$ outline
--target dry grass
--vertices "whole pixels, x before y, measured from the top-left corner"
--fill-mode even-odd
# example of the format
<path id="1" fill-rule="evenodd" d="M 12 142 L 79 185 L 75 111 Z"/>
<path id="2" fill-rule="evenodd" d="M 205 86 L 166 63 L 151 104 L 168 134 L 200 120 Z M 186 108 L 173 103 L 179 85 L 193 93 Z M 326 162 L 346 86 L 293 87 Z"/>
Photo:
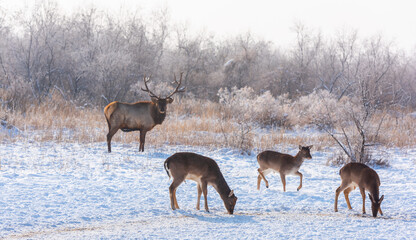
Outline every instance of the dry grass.
<path id="1" fill-rule="evenodd" d="M 7 119 L 7 123 L 20 129 L 24 133 L 12 137 L 4 131 L 0 131 L 0 141 L 17 141 L 21 140 L 88 143 L 95 142 L 105 142 L 108 127 L 101 109 L 80 108 L 71 103 L 65 101 L 56 95 L 47 102 L 26 108 L 26 112 L 8 112 L 1 108 L 0 118 Z M 183 99 L 172 104 L 168 107 L 168 115 L 163 124 L 155 127 L 146 137 L 146 146 L 181 145 L 203 146 L 215 148 L 234 145 L 230 144 L 226 145 L 224 136 L 230 136 L 239 131 L 238 126 L 232 119 L 224 119 L 224 114 L 221 114 L 221 108 L 218 104 L 207 101 Z M 274 149 L 278 146 L 281 151 L 286 146 L 293 146 L 314 144 L 314 149 L 319 151 L 327 146 L 334 146 L 333 140 L 327 134 L 293 134 L 282 128 L 273 128 L 269 130 L 255 129 L 246 136 L 252 149 L 256 151 L 267 149 Z M 408 114 L 403 114 L 403 117 L 397 118 L 386 116 L 382 128 L 382 134 L 378 137 L 382 143 L 388 146 L 406 147 L 416 145 L 416 120 Z M 119 131 L 113 138 L 113 142 L 128 143 L 138 143 L 139 132 L 126 133 Z"/>

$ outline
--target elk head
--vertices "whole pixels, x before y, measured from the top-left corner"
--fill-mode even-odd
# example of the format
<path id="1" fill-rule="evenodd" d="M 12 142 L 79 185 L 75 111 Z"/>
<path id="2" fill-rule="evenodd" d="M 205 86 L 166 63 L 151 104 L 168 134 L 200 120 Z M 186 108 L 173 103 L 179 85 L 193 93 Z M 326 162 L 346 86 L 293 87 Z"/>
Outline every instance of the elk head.
<path id="1" fill-rule="evenodd" d="M 176 87 L 174 91 L 167 96 L 163 98 L 159 96 L 158 96 L 151 91 L 149 89 L 147 84 L 150 80 L 150 77 L 148 77 L 144 76 L 143 79 L 145 87 L 146 88 L 140 88 L 144 91 L 148 93 L 151 98 L 152 101 L 155 105 L 160 113 L 163 114 L 166 112 L 166 108 L 167 104 L 169 104 L 173 102 L 173 98 L 172 97 L 175 93 L 184 92 L 185 88 L 184 87 L 180 88 L 181 83 L 182 81 L 182 77 L 183 73 L 181 73 L 179 83 L 176 79 L 176 75 L 174 73 L 174 80 L 173 84 L 176 84 Z"/>

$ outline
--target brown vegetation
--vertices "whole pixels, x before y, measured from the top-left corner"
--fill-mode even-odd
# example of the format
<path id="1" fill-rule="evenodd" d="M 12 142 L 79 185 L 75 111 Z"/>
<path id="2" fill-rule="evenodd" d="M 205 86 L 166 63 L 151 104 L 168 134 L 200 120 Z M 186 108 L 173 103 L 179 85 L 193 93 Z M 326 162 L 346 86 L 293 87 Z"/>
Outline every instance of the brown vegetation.
<path id="1" fill-rule="evenodd" d="M 56 93 L 49 100 L 27 108 L 27 111 L 10 111 L 4 108 L 0 109 L 0 119 L 6 119 L 8 125 L 17 127 L 22 132 L 12 138 L 7 131 L 0 131 L 0 141 L 44 141 L 89 143 L 96 142 L 101 142 L 105 145 L 107 125 L 101 109 L 78 107 L 72 103 L 64 100 L 61 95 Z M 239 131 L 239 126 L 231 116 L 223 117 L 222 106 L 218 103 L 183 98 L 171 104 L 170 111 L 164 124 L 155 127 L 152 134 L 148 136 L 147 140 L 152 146 L 159 147 L 166 145 L 181 145 L 202 146 L 210 148 L 226 147 L 239 148 L 240 139 L 236 135 Z M 254 150 L 259 151 L 269 149 L 287 150 L 285 146 L 295 146 L 305 143 L 313 144 L 318 152 L 334 144 L 333 139 L 323 132 L 300 130 L 309 127 L 311 123 L 306 124 L 303 119 L 297 123 L 293 118 L 289 117 L 288 127 L 270 126 L 262 126 L 251 121 L 253 130 L 246 137 L 250 143 L 249 151 Z M 416 145 L 416 119 L 406 112 L 402 112 L 399 116 L 393 116 L 388 113 L 381 127 L 383 133 L 378 136 L 379 143 L 391 147 L 407 147 Z M 139 144 L 139 134 L 122 132 L 114 136 L 113 141 L 121 143 L 132 143 Z M 299 115 L 298 111 L 288 112 L 289 115 Z"/>

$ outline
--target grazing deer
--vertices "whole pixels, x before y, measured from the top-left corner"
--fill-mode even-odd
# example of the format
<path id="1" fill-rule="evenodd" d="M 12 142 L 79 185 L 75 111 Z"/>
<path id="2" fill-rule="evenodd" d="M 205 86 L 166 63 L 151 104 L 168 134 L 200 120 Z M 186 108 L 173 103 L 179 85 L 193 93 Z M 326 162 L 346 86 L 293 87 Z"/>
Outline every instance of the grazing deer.
<path id="1" fill-rule="evenodd" d="M 111 152 L 111 140 L 114 134 L 120 129 L 124 132 L 136 131 L 140 131 L 140 144 L 139 151 L 144 151 L 145 137 L 147 132 L 153 129 L 158 124 L 162 124 L 166 116 L 166 111 L 167 105 L 173 102 L 172 96 L 176 93 L 185 91 L 185 89 L 180 87 L 182 79 L 182 72 L 178 83 L 175 75 L 174 82 L 176 86 L 175 90 L 166 97 L 163 98 L 152 93 L 146 84 L 151 80 L 145 76 L 143 79 L 145 87 L 141 89 L 151 96 L 151 101 L 142 101 L 134 103 L 125 103 L 116 101 L 109 104 L 104 108 L 104 114 L 108 123 L 109 131 L 107 135 L 108 152 Z"/>
<path id="2" fill-rule="evenodd" d="M 213 159 L 193 153 L 187 152 L 183 152 L 179 153 L 176 153 L 168 158 L 164 163 L 164 167 L 169 177 L 173 177 L 173 181 L 169 188 L 169 190 L 172 210 L 179 209 L 176 197 L 176 189 L 186 178 L 197 182 L 197 189 L 198 193 L 196 209 L 200 210 L 200 201 L 201 193 L 204 193 L 205 205 L 205 210 L 209 212 L 207 201 L 207 186 L 212 185 L 220 195 L 229 214 L 233 214 L 234 209 L 237 199 L 233 192 L 229 187 L 224 178 L 217 164 Z"/>
<path id="3" fill-rule="evenodd" d="M 257 184 L 257 189 L 260 190 L 260 184 L 262 179 L 264 180 L 267 188 L 269 187 L 268 181 L 266 180 L 265 176 L 272 172 L 279 172 L 283 186 L 283 191 L 286 192 L 286 181 L 285 179 L 286 175 L 298 175 L 300 178 L 300 184 L 296 191 L 299 191 L 302 186 L 302 181 L 303 175 L 298 171 L 305 158 L 310 159 L 312 158 L 310 151 L 313 145 L 309 146 L 303 147 L 299 145 L 299 152 L 294 156 L 273 151 L 264 151 L 257 155 L 257 160 L 259 164 L 258 172 L 259 172 Z"/>
<path id="4" fill-rule="evenodd" d="M 335 198 L 335 204 L 334 209 L 336 213 L 338 210 L 337 206 L 338 204 L 338 197 L 341 191 L 344 191 L 344 195 L 349 209 L 352 209 L 349 199 L 348 194 L 358 186 L 363 200 L 362 212 L 365 214 L 365 189 L 370 193 L 368 195 L 371 201 L 372 205 L 372 211 L 373 217 L 377 217 L 377 211 L 382 215 L 382 211 L 380 207 L 381 203 L 384 198 L 383 194 L 379 199 L 379 192 L 380 180 L 378 174 L 372 169 L 364 164 L 360 163 L 349 163 L 340 169 L 339 173 L 342 181 L 340 186 L 336 189 Z"/>

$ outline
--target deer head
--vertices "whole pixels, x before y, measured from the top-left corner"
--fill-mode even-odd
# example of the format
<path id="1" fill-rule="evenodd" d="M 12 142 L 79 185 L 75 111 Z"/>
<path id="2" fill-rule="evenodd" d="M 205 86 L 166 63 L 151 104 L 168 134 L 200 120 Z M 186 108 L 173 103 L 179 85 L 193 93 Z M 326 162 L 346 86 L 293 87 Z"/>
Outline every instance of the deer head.
<path id="1" fill-rule="evenodd" d="M 368 195 L 371 201 L 372 205 L 371 204 L 372 213 L 373 217 L 377 217 L 377 214 L 380 208 L 381 202 L 383 201 L 384 197 L 384 195 L 381 196 L 379 200 L 377 200 L 374 198 L 373 197 L 369 192 Z"/>
<path id="2" fill-rule="evenodd" d="M 227 198 L 222 200 L 224 200 L 225 209 L 226 208 L 228 213 L 233 215 L 235 204 L 236 206 L 237 198 L 234 194 L 233 190 L 232 189 Z"/>
<path id="3" fill-rule="evenodd" d="M 312 157 L 310 153 L 310 149 L 314 146 L 313 145 L 307 146 L 303 146 L 299 145 L 299 150 L 302 156 L 307 159 L 312 159 Z"/>

